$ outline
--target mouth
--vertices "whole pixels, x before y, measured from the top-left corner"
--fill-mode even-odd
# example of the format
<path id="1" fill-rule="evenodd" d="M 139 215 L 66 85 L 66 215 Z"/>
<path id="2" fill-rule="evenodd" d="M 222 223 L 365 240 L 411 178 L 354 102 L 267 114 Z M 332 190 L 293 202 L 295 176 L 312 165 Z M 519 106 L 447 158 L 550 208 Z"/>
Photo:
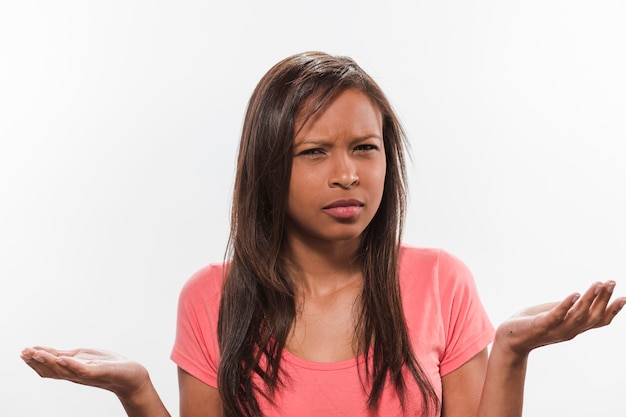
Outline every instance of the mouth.
<path id="1" fill-rule="evenodd" d="M 350 219 L 356 217 L 363 209 L 364 203 L 358 200 L 354 199 L 347 199 L 343 200 L 338 200 L 322 208 L 324 212 L 332 217 L 339 219 Z"/>
<path id="2" fill-rule="evenodd" d="M 364 203 L 358 200 L 354 199 L 345 199 L 341 200 L 338 200 L 322 208 L 325 209 L 323 210 L 330 209 L 346 207 L 363 207 Z"/>

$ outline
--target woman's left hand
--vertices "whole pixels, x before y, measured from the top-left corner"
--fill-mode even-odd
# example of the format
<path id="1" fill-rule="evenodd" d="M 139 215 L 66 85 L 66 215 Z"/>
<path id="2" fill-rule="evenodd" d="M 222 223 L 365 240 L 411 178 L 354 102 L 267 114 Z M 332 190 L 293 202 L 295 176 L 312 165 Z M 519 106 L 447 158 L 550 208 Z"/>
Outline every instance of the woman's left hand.
<path id="1" fill-rule="evenodd" d="M 559 302 L 548 303 L 524 309 L 503 323 L 498 328 L 495 343 L 504 348 L 523 357 L 537 347 L 569 340 L 588 330 L 609 325 L 626 303 L 626 297 L 619 297 L 609 304 L 615 285 L 615 281 L 608 281 L 603 283 L 598 282 L 592 285 L 583 295 L 573 294 Z"/>

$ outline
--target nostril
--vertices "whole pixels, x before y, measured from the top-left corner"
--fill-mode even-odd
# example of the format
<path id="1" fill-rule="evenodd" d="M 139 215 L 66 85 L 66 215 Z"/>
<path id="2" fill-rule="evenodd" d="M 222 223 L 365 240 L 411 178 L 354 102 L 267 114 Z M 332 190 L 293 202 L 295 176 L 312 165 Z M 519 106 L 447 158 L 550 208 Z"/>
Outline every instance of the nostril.
<path id="1" fill-rule="evenodd" d="M 346 176 L 342 178 L 338 178 L 332 181 L 332 185 L 338 187 L 344 188 L 347 189 L 352 187 L 358 184 L 359 180 L 358 176 L 354 175 L 350 175 L 352 176 Z"/>

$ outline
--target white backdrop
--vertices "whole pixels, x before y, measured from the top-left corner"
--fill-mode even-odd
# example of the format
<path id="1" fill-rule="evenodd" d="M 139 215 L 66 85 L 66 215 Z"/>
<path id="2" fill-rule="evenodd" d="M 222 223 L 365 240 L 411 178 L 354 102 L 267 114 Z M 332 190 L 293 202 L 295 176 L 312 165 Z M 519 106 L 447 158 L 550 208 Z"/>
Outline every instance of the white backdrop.
<path id="1" fill-rule="evenodd" d="M 626 3 L 620 0 L 462 1 L 242 1 L 9 1 L 0 4 L 0 363 L 5 387 L 0 393 L 0 414 L 15 416 L 120 416 L 124 413 L 113 394 L 60 381 L 42 380 L 18 359 L 22 347 L 40 344 L 63 348 L 83 346 L 112 349 L 145 364 L 173 417 L 178 415 L 176 371 L 168 356 L 173 342 L 177 296 L 185 280 L 205 263 L 222 260 L 227 234 L 236 145 L 247 99 L 259 78 L 273 63 L 292 53 L 313 49 L 352 56 L 383 86 L 406 126 L 412 144 L 411 201 L 405 240 L 416 245 L 443 247 L 463 259 L 473 271 L 488 312 L 496 324 L 524 306 L 562 298 L 598 280 L 616 279 L 618 294 L 626 294 L 626 198 L 625 194 L 626 116 Z M 524 416 L 626 415 L 623 399 L 626 367 L 626 317 L 618 316 L 612 326 L 585 334 L 568 343 L 544 348 L 531 355 Z"/>

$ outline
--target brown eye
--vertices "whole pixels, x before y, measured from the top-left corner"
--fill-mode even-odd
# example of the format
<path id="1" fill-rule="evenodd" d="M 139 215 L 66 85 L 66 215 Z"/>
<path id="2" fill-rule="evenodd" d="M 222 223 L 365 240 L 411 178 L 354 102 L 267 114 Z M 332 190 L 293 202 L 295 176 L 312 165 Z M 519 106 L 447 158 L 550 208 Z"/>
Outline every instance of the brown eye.
<path id="1" fill-rule="evenodd" d="M 362 144 L 355 147 L 355 150 L 360 151 L 371 151 L 378 150 L 378 146 L 371 144 Z"/>
<path id="2" fill-rule="evenodd" d="M 302 151 L 297 155 L 300 156 L 315 156 L 323 154 L 323 150 L 319 148 L 314 148 L 312 149 L 307 149 Z"/>

